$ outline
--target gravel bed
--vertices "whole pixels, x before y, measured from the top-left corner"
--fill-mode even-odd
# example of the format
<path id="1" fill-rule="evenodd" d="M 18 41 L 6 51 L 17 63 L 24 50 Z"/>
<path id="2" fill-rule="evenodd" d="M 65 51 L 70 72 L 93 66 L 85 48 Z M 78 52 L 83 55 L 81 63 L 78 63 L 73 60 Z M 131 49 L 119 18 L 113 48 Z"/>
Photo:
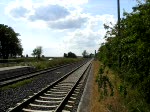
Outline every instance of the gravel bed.
<path id="1" fill-rule="evenodd" d="M 0 68 L 0 81 L 3 81 L 13 77 L 20 76 L 30 73 L 35 71 L 37 70 L 33 67 L 29 66 L 17 66 L 13 67 L 8 67 Z"/>
<path id="2" fill-rule="evenodd" d="M 77 96 L 77 99 L 76 99 L 74 104 L 72 110 L 70 110 L 71 112 L 77 112 L 78 107 L 82 96 L 83 94 L 84 89 L 87 82 L 88 83 L 87 80 L 90 74 L 88 74 L 88 76 L 87 75 L 84 75 L 84 78 L 81 80 L 81 83 L 83 81 L 82 87 L 81 87 L 79 92 Z M 83 80 L 84 80 L 84 81 Z"/>
<path id="3" fill-rule="evenodd" d="M 86 61 L 81 61 L 76 64 L 61 68 L 57 70 L 52 71 L 48 73 L 43 74 L 33 79 L 33 81 L 27 84 L 20 86 L 21 87 L 12 88 L 5 90 L 1 90 L 0 88 L 0 112 L 6 112 L 10 107 L 14 107 L 16 104 L 17 103 L 23 101 L 23 99 L 27 98 L 31 95 L 33 95 L 33 93 L 37 93 L 39 91 L 47 85 L 55 81 L 59 78 L 66 74 L 67 73 L 72 70 L 76 67 L 85 62 Z"/>

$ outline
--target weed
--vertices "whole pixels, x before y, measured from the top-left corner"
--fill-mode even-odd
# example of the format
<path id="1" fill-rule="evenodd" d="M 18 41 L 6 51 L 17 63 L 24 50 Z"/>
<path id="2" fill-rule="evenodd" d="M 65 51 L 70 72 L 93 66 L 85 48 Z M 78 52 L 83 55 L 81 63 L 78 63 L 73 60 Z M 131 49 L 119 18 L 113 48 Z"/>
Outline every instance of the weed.
<path id="1" fill-rule="evenodd" d="M 29 79 L 28 79 L 21 81 L 20 81 L 11 85 L 5 86 L 1 88 L 0 89 L 3 90 L 9 89 L 12 88 L 16 88 L 22 86 L 31 82 L 32 82 L 33 78 Z"/>
<path id="2" fill-rule="evenodd" d="M 98 83 L 98 87 L 101 92 L 100 95 L 101 93 L 100 97 L 103 98 L 104 96 L 108 96 L 109 94 L 109 96 L 113 96 L 114 92 L 113 88 L 114 88 L 112 84 L 112 83 L 107 75 L 108 73 L 108 69 L 105 74 L 104 70 L 105 72 L 105 66 L 101 65 L 101 66 L 99 70 L 99 74 L 97 76 L 96 82 Z"/>

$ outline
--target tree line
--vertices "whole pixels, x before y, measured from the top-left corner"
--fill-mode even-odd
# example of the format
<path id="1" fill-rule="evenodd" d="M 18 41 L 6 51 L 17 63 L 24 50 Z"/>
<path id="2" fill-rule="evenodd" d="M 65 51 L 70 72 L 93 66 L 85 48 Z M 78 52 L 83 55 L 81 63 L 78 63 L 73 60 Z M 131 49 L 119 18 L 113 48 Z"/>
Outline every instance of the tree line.
<path id="1" fill-rule="evenodd" d="M 105 36 L 106 42 L 101 44 L 98 55 L 99 59 L 104 63 L 104 65 L 108 66 L 114 70 L 119 72 L 118 73 L 119 77 L 121 78 L 124 85 L 129 84 L 131 85 L 131 88 L 137 90 L 140 94 L 143 99 L 144 100 L 148 103 L 150 103 L 150 0 L 145 0 L 145 2 L 138 2 L 137 6 L 133 7 L 133 12 L 130 13 L 124 12 L 124 16 L 125 17 L 121 18 L 120 25 L 120 29 L 118 28 L 118 24 L 117 24 L 112 27 L 105 25 L 104 26 L 107 31 L 106 35 Z M 118 35 L 118 31 L 120 31 L 120 35 Z"/>
<path id="2" fill-rule="evenodd" d="M 23 57 L 22 52 L 23 54 L 23 49 L 21 44 L 21 40 L 17 37 L 21 35 L 20 34 L 15 32 L 13 28 L 8 26 L 9 25 L 0 24 L 0 58 L 5 59 L 18 57 L 17 56 Z M 33 51 L 32 55 L 35 57 L 40 58 L 42 53 L 42 48 L 41 46 L 37 46 Z M 25 56 L 28 57 L 28 55 Z"/>
<path id="3" fill-rule="evenodd" d="M 77 55 L 75 53 L 69 52 L 67 53 L 69 54 L 65 53 L 64 52 L 64 57 L 67 58 L 77 58 Z M 83 58 L 90 58 L 94 57 L 94 54 L 90 53 L 90 55 L 85 49 L 82 53 Z"/>
<path id="4" fill-rule="evenodd" d="M 21 54 L 23 53 L 23 49 L 21 44 L 21 40 L 18 38 L 20 35 L 20 34 L 15 32 L 13 28 L 8 26 L 9 25 L 0 24 L 0 57 L 1 59 L 16 58 L 17 56 L 20 57 L 25 57 Z M 37 46 L 33 51 L 31 55 L 34 57 L 36 57 L 38 59 L 42 56 L 44 57 L 44 55 L 42 55 L 43 49 L 42 50 L 42 46 Z M 77 58 L 77 55 L 75 53 L 69 52 L 68 53 L 64 53 L 64 57 L 67 58 Z M 83 58 L 89 58 L 93 57 L 93 54 L 88 54 L 86 50 L 84 50 L 82 54 L 83 56 Z M 28 57 L 28 54 L 25 56 Z"/>
<path id="5" fill-rule="evenodd" d="M 12 57 L 21 56 L 23 51 L 22 45 L 21 44 L 21 40 L 17 37 L 20 36 L 20 34 L 15 32 L 16 31 L 12 30 L 14 29 L 6 25 L 2 24 L 0 24 L 0 58 L 7 59 L 9 58 L 7 57 Z"/>

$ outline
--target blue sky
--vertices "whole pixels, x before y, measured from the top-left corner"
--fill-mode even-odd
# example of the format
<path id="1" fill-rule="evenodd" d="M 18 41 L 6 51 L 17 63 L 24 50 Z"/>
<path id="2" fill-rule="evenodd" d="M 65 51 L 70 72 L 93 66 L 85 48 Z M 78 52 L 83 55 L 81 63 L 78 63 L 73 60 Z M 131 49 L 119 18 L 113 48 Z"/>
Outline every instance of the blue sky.
<path id="1" fill-rule="evenodd" d="M 103 27 L 103 23 L 108 24 L 111 22 L 115 24 L 117 20 L 117 0 L 0 0 L 0 24 L 5 24 L 12 27 L 15 31 L 21 35 L 20 37 L 22 45 L 24 49 L 23 54 L 26 55 L 26 54 L 31 55 L 33 49 L 37 46 L 43 46 L 43 54 L 46 56 L 63 56 L 63 53 L 67 53 L 67 52 L 71 51 L 78 55 L 82 54 L 83 50 L 87 50 L 87 52 L 92 53 L 99 48 L 100 44 L 105 41 L 104 40 L 105 31 Z M 132 7 L 136 5 L 136 0 L 120 0 L 121 10 L 121 17 L 124 10 L 131 13 Z"/>

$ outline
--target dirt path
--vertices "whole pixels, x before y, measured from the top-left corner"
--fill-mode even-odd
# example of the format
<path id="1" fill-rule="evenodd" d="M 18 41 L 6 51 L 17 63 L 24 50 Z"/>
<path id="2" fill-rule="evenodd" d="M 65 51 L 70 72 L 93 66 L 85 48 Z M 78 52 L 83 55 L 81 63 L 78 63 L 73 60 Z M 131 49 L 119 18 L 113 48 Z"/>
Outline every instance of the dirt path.
<path id="1" fill-rule="evenodd" d="M 93 69 L 94 75 L 93 73 L 94 76 L 92 80 L 93 80 L 92 83 L 92 89 L 91 100 L 90 104 L 91 102 L 90 106 L 91 104 L 90 112 L 108 112 L 105 108 L 105 106 L 100 104 L 102 103 L 99 102 L 99 97 L 98 86 L 96 82 L 96 76 L 97 76 L 100 65 L 100 62 L 98 61 L 94 61 L 93 63 L 94 67 L 94 71 Z"/>
<path id="2" fill-rule="evenodd" d="M 107 68 L 106 69 L 108 72 L 108 74 L 107 74 L 110 80 L 114 86 L 114 95 L 112 96 L 108 96 L 103 99 L 100 99 L 100 92 L 98 90 L 98 86 L 96 81 L 96 77 L 98 73 L 101 63 L 98 61 L 93 61 L 93 66 L 94 66 L 93 70 L 94 74 L 93 72 L 92 87 L 91 91 L 90 104 L 90 112 L 128 112 L 125 106 L 124 106 L 120 96 L 118 92 L 117 87 L 119 87 L 115 85 L 116 81 L 118 86 L 120 81 L 119 78 L 115 78 L 115 76 L 113 72 L 111 70 Z"/>

